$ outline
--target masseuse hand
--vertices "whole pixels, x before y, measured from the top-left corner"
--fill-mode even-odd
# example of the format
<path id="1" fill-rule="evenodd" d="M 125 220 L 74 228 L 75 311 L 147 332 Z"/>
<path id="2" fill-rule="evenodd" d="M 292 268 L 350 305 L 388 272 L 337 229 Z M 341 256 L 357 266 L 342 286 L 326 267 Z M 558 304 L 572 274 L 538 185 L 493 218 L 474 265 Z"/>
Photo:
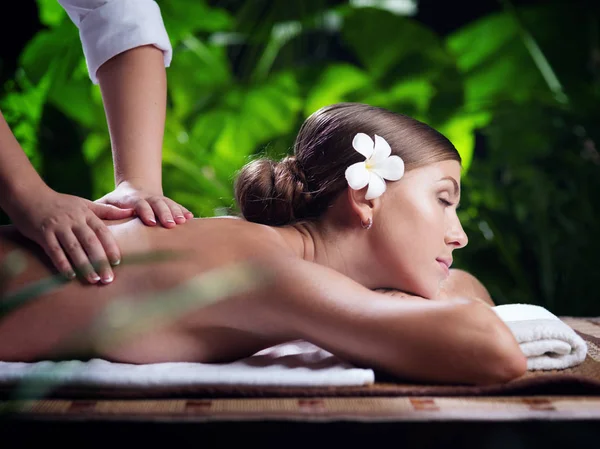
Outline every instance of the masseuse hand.
<path id="1" fill-rule="evenodd" d="M 155 226 L 157 223 L 157 218 L 164 227 L 171 228 L 179 224 L 185 223 L 187 219 L 192 219 L 193 215 L 189 210 L 163 195 L 161 188 L 154 189 L 135 184 L 127 181 L 120 182 L 115 190 L 95 201 L 96 203 L 113 205 L 120 208 L 131 208 L 135 210 L 135 214 L 148 226 Z"/>
<path id="2" fill-rule="evenodd" d="M 117 220 L 133 216 L 133 209 L 122 209 L 112 206 L 94 203 L 86 199 L 71 195 L 58 193 L 50 188 L 45 188 L 40 192 L 36 192 L 26 204 L 21 204 L 12 216 L 12 222 L 23 235 L 38 243 L 45 251 L 58 271 L 71 279 L 75 277 L 75 270 L 81 273 L 81 277 L 94 284 L 101 280 L 105 283 L 111 282 L 114 276 L 110 265 L 118 265 L 121 255 L 117 242 L 102 220 Z M 94 264 L 98 269 L 94 270 Z"/>

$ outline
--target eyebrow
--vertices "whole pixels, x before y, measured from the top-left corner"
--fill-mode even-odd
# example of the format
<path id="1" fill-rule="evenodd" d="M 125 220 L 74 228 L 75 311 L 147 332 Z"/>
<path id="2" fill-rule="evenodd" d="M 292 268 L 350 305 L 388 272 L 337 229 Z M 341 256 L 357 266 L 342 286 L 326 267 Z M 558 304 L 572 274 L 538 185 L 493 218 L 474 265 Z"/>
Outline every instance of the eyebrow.
<path id="1" fill-rule="evenodd" d="M 442 178 L 441 177 L 440 181 L 444 180 L 448 180 L 452 181 L 454 189 L 454 196 L 458 196 L 460 192 L 460 189 L 458 183 L 454 178 L 450 176 L 447 176 Z"/>

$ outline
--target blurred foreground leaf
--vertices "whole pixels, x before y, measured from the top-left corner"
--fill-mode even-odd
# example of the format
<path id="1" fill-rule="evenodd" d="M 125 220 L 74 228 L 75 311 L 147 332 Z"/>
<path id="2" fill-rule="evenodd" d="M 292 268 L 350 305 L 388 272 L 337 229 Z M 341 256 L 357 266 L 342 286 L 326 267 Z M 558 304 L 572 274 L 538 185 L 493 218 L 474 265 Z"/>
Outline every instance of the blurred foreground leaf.
<path id="1" fill-rule="evenodd" d="M 130 296 L 115 298 L 99 314 L 85 332 L 71 336 L 60 344 L 55 350 L 68 352 L 73 348 L 87 347 L 105 351 L 112 346 L 121 344 L 146 332 L 171 323 L 183 316 L 193 313 L 198 313 L 201 309 L 217 302 L 268 284 L 272 279 L 271 273 L 249 262 L 242 262 L 210 270 L 192 278 L 169 290 L 134 297 Z M 19 411 L 19 406 L 26 406 L 22 399 L 37 399 L 46 395 L 70 374 L 74 374 L 82 365 L 81 361 L 42 362 L 39 369 L 24 377 L 12 390 L 12 402 L 7 402 L 1 411 L 5 413 L 14 413 Z"/>

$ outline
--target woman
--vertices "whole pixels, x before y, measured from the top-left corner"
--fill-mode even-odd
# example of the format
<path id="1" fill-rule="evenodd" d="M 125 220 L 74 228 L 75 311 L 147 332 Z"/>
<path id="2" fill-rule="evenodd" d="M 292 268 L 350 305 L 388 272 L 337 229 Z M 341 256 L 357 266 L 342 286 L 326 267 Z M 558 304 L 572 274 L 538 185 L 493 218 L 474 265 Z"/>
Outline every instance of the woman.
<path id="1" fill-rule="evenodd" d="M 222 362 L 248 356 L 268 346 L 295 339 L 307 340 L 355 364 L 373 367 L 397 376 L 431 382 L 486 383 L 508 381 L 526 372 L 526 360 L 511 332 L 489 307 L 476 300 L 458 297 L 438 302 L 440 289 L 449 274 L 453 251 L 467 245 L 467 239 L 456 214 L 461 169 L 459 153 L 443 135 L 417 120 L 369 105 L 346 103 L 324 107 L 310 116 L 300 128 L 292 156 L 278 163 L 263 159 L 251 162 L 239 173 L 234 190 L 244 219 L 220 218 L 198 219 L 171 230 L 143 226 L 137 219 L 126 219 L 109 225 L 120 246 L 124 262 L 135 254 L 168 250 L 186 255 L 182 258 L 143 265 L 120 265 L 118 282 L 98 287 L 73 282 L 7 314 L 0 322 L 0 360 L 26 361 L 80 355 L 130 363 L 177 361 Z M 115 345 L 82 344 L 67 351 L 60 342 L 88 327 L 105 306 L 129 295 L 131 301 L 144 301 L 148 294 L 164 291 L 183 284 L 206 272 L 245 261 L 268 275 L 250 289 L 230 294 L 227 298 L 192 311 Z M 51 273 L 41 251 L 28 249 L 28 270 L 10 281 L 4 294 Z M 9 226 L 0 237 L 0 256 L 24 245 Z M 405 292 L 406 296 L 387 296 L 376 289 L 391 289 Z"/>

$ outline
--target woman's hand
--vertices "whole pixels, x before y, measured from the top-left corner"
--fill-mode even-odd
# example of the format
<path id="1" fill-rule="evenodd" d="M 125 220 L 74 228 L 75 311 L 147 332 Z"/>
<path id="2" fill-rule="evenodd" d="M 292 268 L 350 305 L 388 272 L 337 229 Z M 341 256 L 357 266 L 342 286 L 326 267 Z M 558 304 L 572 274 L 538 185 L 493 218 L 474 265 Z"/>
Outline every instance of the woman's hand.
<path id="1" fill-rule="evenodd" d="M 28 202 L 19 204 L 11 216 L 12 222 L 21 234 L 38 243 L 45 251 L 58 271 L 70 279 L 76 276 L 75 270 L 91 283 L 96 283 L 101 280 L 105 283 L 113 282 L 114 274 L 110 266 L 119 264 L 121 256 L 119 247 L 114 237 L 102 220 L 117 220 L 133 216 L 133 209 L 120 209 L 114 206 L 94 203 L 86 199 L 71 195 L 58 193 L 51 189 L 45 188 L 28 196 Z"/>
<path id="2" fill-rule="evenodd" d="M 137 216 L 141 219 L 143 223 L 149 226 L 154 226 L 157 224 L 156 217 L 158 217 L 162 225 L 167 228 L 171 228 L 179 224 L 185 223 L 187 219 L 192 219 L 193 215 L 189 210 L 172 200 L 162 195 L 162 189 L 152 189 L 126 181 L 119 183 L 115 190 L 95 201 L 96 203 L 112 205 L 121 208 L 133 208 Z"/>

